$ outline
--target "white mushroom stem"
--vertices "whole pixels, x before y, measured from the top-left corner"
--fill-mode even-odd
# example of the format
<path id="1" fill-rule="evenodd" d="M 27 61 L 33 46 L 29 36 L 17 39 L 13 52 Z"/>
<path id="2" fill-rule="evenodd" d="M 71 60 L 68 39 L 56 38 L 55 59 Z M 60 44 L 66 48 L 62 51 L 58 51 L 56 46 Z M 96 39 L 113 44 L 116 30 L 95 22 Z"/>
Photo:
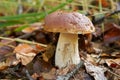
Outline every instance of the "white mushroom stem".
<path id="1" fill-rule="evenodd" d="M 78 34 L 74 34 L 64 33 L 60 33 L 60 34 L 57 46 L 55 57 L 55 65 L 59 67 L 60 68 L 65 67 L 72 64 L 78 64 L 80 61 L 79 53 L 78 46 Z"/>

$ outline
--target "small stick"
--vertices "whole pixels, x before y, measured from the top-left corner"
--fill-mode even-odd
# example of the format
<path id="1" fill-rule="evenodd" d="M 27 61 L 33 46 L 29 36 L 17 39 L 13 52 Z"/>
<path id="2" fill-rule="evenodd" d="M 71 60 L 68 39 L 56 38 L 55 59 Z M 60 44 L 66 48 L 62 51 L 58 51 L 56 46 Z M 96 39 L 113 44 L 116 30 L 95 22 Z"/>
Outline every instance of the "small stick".
<path id="1" fill-rule="evenodd" d="M 115 73 L 107 68 L 107 71 L 114 75 L 120 79 L 120 75 Z"/>
<path id="2" fill-rule="evenodd" d="M 114 11 L 114 4 L 113 0 L 110 0 L 111 8 L 112 11 Z"/>
<path id="3" fill-rule="evenodd" d="M 103 12 L 102 4 L 102 0 L 99 0 L 99 11 L 100 13 Z M 101 24 L 102 28 L 102 32 L 104 32 L 104 23 Z M 103 33 L 103 35 L 104 35 L 104 34 Z"/>
<path id="4" fill-rule="evenodd" d="M 10 40 L 13 41 L 22 42 L 30 44 L 35 44 L 45 47 L 47 47 L 47 45 L 40 43 L 30 41 L 17 38 L 12 39 L 12 38 L 0 37 L 0 39 Z"/>

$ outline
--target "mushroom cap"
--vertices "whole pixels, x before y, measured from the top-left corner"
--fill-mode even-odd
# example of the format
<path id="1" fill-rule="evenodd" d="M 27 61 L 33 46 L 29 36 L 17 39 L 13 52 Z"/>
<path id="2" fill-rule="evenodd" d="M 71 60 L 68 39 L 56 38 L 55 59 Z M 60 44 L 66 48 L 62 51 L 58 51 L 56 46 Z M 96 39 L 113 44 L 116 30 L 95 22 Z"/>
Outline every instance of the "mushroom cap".
<path id="1" fill-rule="evenodd" d="M 77 12 L 69 12 L 57 11 L 55 12 L 54 12 L 46 16 L 45 20 L 45 24 L 44 28 L 46 31 L 53 32 L 67 33 L 78 34 L 84 34 L 91 33 L 95 31 L 95 29 L 92 23 L 89 18 L 84 15 Z"/>

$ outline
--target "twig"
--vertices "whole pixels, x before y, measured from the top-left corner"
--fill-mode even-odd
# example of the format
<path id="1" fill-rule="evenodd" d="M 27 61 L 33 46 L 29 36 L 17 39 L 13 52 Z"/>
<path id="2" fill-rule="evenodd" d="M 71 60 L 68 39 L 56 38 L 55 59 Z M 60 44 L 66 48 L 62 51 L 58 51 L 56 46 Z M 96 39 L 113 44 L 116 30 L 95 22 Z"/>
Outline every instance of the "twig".
<path id="1" fill-rule="evenodd" d="M 12 38 L 0 37 L 0 39 L 10 40 L 13 41 L 22 42 L 30 44 L 35 44 L 45 47 L 47 47 L 47 45 L 35 42 L 30 41 L 17 38 L 12 39 Z"/>
<path id="2" fill-rule="evenodd" d="M 114 9 L 114 4 L 113 0 L 110 0 L 111 8 L 112 12 Z"/>
<path id="3" fill-rule="evenodd" d="M 96 20 L 95 17 L 95 15 L 100 15 L 98 14 L 92 15 L 93 17 L 92 16 L 93 19 L 92 20 L 93 24 L 99 24 L 104 22 L 105 18 L 107 18 L 115 14 L 116 14 L 120 13 L 120 10 L 116 10 L 118 11 L 108 12 L 106 12 L 102 14 L 106 14 L 106 15 Z M 100 12 L 100 14 L 101 14 L 101 13 Z"/>
<path id="4" fill-rule="evenodd" d="M 0 46 L 7 46 L 11 48 L 15 48 L 15 46 L 11 45 L 7 44 L 9 43 L 5 44 L 0 42 Z"/>
<path id="5" fill-rule="evenodd" d="M 108 69 L 106 70 L 120 79 L 120 75 L 115 73 Z"/>
<path id="6" fill-rule="evenodd" d="M 34 32 L 30 33 L 27 33 L 18 37 L 18 38 L 23 39 L 24 38 L 28 38 L 32 35 L 36 33 Z"/>
<path id="7" fill-rule="evenodd" d="M 56 80 L 69 80 L 79 69 L 83 64 L 83 61 L 81 61 L 76 67 L 74 70 L 67 74 L 66 75 L 58 76 Z"/>

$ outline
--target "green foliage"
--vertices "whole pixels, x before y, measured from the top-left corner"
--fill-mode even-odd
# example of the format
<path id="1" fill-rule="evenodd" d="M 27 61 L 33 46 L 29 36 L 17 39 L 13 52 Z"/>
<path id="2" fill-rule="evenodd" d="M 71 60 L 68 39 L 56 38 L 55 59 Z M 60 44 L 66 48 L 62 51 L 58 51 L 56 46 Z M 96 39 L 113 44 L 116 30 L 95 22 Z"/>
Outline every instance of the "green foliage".
<path id="1" fill-rule="evenodd" d="M 69 3 L 70 3 L 74 0 L 66 0 L 66 2 L 64 2 L 55 7 L 48 11 L 44 11 L 31 13 L 27 13 L 18 15 L 6 16 L 0 17 L 0 27 L 4 27 L 16 24 L 21 24 L 21 23 L 23 24 L 27 24 L 35 22 L 37 22 L 43 19 L 46 15 L 51 13 L 62 8 Z M 22 28 L 20 28 L 17 30 L 15 31 L 18 31 L 24 28 L 22 25 Z M 2 22 L 3 21 L 5 22 Z"/>
<path id="2" fill-rule="evenodd" d="M 15 29 L 16 32 L 18 32 L 29 26 L 27 23 L 26 25 L 24 25 L 20 27 Z"/>

